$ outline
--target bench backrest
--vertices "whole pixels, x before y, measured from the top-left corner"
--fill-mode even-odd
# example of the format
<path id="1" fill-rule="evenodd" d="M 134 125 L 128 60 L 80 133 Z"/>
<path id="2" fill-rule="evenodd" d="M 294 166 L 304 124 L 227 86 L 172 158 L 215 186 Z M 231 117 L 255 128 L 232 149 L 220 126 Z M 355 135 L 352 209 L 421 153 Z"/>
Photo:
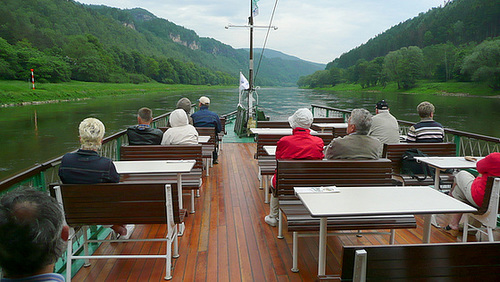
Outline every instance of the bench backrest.
<path id="1" fill-rule="evenodd" d="M 345 123 L 345 121 L 343 117 L 316 117 L 313 119 L 313 123 Z"/>
<path id="2" fill-rule="evenodd" d="M 145 160 L 197 160 L 193 168 L 194 169 L 203 169 L 202 148 L 201 144 L 196 145 L 129 145 L 120 147 L 120 160 L 124 161 Z"/>
<path id="3" fill-rule="evenodd" d="M 414 148 L 418 149 L 424 153 L 430 156 L 456 156 L 456 145 L 453 143 L 401 143 L 397 144 L 384 144 L 382 156 L 392 161 L 392 167 L 394 173 L 400 173 L 401 167 L 401 160 L 402 156 L 406 150 Z"/>
<path id="4" fill-rule="evenodd" d="M 206 143 L 202 143 L 202 145 L 215 145 L 216 143 L 216 134 L 215 127 L 196 127 L 197 132 L 198 130 L 198 135 L 201 136 L 210 136 L 210 138 L 208 142 Z"/>
<path id="5" fill-rule="evenodd" d="M 226 117 L 220 117 L 221 126 L 222 128 L 221 133 L 226 134 L 227 134 L 225 124 L 226 126 Z"/>
<path id="6" fill-rule="evenodd" d="M 344 246 L 341 281 L 352 281 L 355 272 L 354 264 L 357 249 L 366 251 L 366 280 L 391 281 L 395 280 L 403 281 L 500 281 L 500 242 L 484 243 L 471 242 L 468 243 L 428 244 L 406 245 L 390 245 Z"/>
<path id="7" fill-rule="evenodd" d="M 287 121 L 257 121 L 257 128 L 291 128 L 289 122 Z"/>
<path id="8" fill-rule="evenodd" d="M 269 145 L 276 146 L 278 141 L 283 137 L 286 135 L 264 134 L 258 134 L 256 138 L 257 142 L 257 151 L 256 158 L 258 158 L 262 156 L 267 156 L 267 154 L 264 149 L 263 146 L 267 146 Z M 325 146 L 329 144 L 333 138 L 333 135 L 330 133 L 318 133 L 313 136 L 315 136 L 320 137 L 324 142 Z"/>
<path id="9" fill-rule="evenodd" d="M 71 226 L 82 225 L 101 225 L 124 224 L 134 223 L 135 224 L 167 224 L 167 219 L 166 204 L 165 183 L 111 183 L 89 184 L 63 184 L 51 185 L 51 191 L 54 186 L 59 186 L 61 190 L 65 214 L 67 223 Z M 174 223 L 180 223 L 177 183 L 169 183 L 171 187 L 173 214 Z"/>
<path id="10" fill-rule="evenodd" d="M 391 163 L 389 159 L 367 160 L 357 160 L 337 159 L 335 160 L 277 160 L 277 184 L 276 195 L 282 199 L 295 197 L 293 187 L 300 187 L 323 186 L 334 185 L 341 187 L 370 186 L 388 186 L 392 185 L 391 174 Z"/>

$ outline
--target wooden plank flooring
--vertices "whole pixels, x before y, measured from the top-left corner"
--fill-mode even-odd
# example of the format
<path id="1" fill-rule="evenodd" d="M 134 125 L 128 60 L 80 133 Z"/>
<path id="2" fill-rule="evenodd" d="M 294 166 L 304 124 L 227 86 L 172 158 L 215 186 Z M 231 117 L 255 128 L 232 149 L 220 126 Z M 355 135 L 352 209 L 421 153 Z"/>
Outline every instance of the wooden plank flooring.
<path id="1" fill-rule="evenodd" d="M 180 257 L 173 260 L 173 281 L 315 281 L 317 273 L 318 237 L 299 238 L 299 273 L 290 272 L 292 264 L 292 235 L 285 231 L 285 239 L 277 239 L 277 228 L 268 226 L 264 221 L 264 217 L 269 211 L 269 206 L 264 203 L 264 191 L 259 189 L 257 160 L 252 159 L 257 147 L 254 143 L 225 143 L 218 165 L 214 165 L 208 178 L 204 176 L 201 197 L 196 199 L 196 213 L 186 217 L 186 232 L 179 240 Z M 165 261 L 160 259 L 111 259 L 107 260 L 93 260 L 90 267 L 81 269 L 74 277 L 73 281 L 162 281 L 165 274 Z M 340 274 L 340 267 L 342 245 L 365 245 L 388 244 L 389 235 L 366 235 L 361 237 L 351 236 L 328 236 L 326 274 Z M 128 253 L 156 254 L 165 248 L 164 243 L 115 243 L 102 245 L 98 250 L 99 254 Z M 418 229 L 396 231 L 396 244 L 412 244 L 421 242 L 423 218 L 417 217 Z M 164 236 L 167 228 L 163 225 L 138 225 L 131 238 Z M 455 242 L 457 239 L 440 230 L 433 228 L 431 242 Z M 446 216 L 438 216 L 438 221 L 441 225 L 447 221 Z M 184 204 L 189 206 L 189 197 L 184 197 Z M 500 240 L 500 235 L 496 232 L 496 240 Z M 470 236 L 469 241 L 475 240 L 474 236 Z"/>

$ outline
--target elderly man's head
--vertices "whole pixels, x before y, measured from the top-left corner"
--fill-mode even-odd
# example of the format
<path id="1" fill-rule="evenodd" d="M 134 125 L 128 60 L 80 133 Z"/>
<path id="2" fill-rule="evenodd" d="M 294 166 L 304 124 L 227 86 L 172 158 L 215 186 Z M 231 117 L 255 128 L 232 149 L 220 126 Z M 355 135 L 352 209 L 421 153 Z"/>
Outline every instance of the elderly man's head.
<path id="1" fill-rule="evenodd" d="M 152 120 L 152 110 L 146 107 L 142 107 L 144 108 L 139 109 L 138 114 L 138 123 L 141 124 L 150 124 Z"/>
<path id="2" fill-rule="evenodd" d="M 349 134 L 355 132 L 362 135 L 367 135 L 371 127 L 372 121 L 372 116 L 371 114 L 368 110 L 360 108 L 362 109 L 354 109 L 351 113 L 348 123 L 347 133 Z"/>
<path id="3" fill-rule="evenodd" d="M 79 128 L 79 132 L 81 145 L 81 149 L 88 150 L 92 150 L 96 151 L 100 149 L 105 132 L 105 128 L 103 123 L 99 120 L 95 118 L 86 118 L 80 123 Z"/>
<path id="4" fill-rule="evenodd" d="M 417 106 L 417 110 L 420 117 L 421 118 L 432 118 L 434 114 L 435 109 L 434 105 L 429 102 L 425 101 L 423 102 L 422 102 Z"/>
<path id="5" fill-rule="evenodd" d="M 45 193 L 30 189 L 18 189 L 4 195 L 0 200 L 0 265 L 8 278 L 21 278 L 52 271 L 51 265 L 60 257 L 64 249 L 64 241 L 67 240 L 68 232 L 68 227 L 63 224 L 63 215 L 59 205 L 54 198 Z"/>
<path id="6" fill-rule="evenodd" d="M 309 129 L 313 121 L 313 115 L 309 109 L 305 108 L 300 108 L 302 109 L 299 109 L 291 116 L 288 119 L 290 125 L 293 129 L 297 127 L 303 128 L 305 129 Z"/>

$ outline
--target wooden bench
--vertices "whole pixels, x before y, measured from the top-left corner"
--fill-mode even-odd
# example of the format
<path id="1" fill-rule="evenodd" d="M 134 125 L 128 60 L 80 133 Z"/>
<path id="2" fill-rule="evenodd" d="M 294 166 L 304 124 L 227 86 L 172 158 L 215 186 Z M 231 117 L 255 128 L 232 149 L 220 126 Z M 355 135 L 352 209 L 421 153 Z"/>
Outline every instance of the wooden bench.
<path id="1" fill-rule="evenodd" d="M 490 242 L 494 242 L 493 229 L 497 228 L 498 217 L 500 210 L 500 205 L 499 201 L 500 195 L 500 177 L 492 177 L 488 177 L 484 195 L 483 202 L 481 206 L 477 211 L 469 215 L 469 219 L 472 217 L 481 223 L 486 229 L 486 231 L 482 230 L 481 227 L 476 227 L 468 224 L 464 224 L 463 235 L 463 241 L 466 242 L 467 240 L 468 228 L 471 228 L 480 232 L 487 235 Z"/>
<path id="2" fill-rule="evenodd" d="M 273 190 L 274 197 L 278 197 L 280 207 L 278 233 L 278 238 L 283 238 L 282 230 L 286 220 L 287 231 L 293 232 L 293 264 L 292 271 L 297 272 L 298 250 L 298 239 L 299 235 L 309 236 L 313 235 L 318 236 L 320 220 L 312 217 L 303 204 L 295 197 L 294 187 L 336 186 L 343 187 L 376 186 L 392 186 L 391 171 L 391 161 L 387 159 L 377 160 L 277 160 L 277 189 Z M 358 230 L 370 230 L 391 229 L 390 243 L 394 243 L 394 229 L 401 228 L 405 229 L 416 228 L 416 221 L 413 215 L 405 215 L 403 216 L 337 217 L 328 218 L 328 230 L 330 235 L 373 234 L 373 232 L 362 233 Z M 343 230 L 357 230 L 356 234 L 352 232 L 333 233 L 329 231 L 340 231 Z"/>
<path id="3" fill-rule="evenodd" d="M 177 224 L 183 222 L 184 212 L 179 211 L 177 187 L 176 183 L 167 184 L 163 183 L 103 183 L 101 184 L 63 184 L 51 185 L 58 201 L 63 207 L 67 224 L 73 229 L 67 245 L 67 252 L 66 281 L 71 281 L 71 268 L 72 260 L 79 259 L 86 259 L 86 266 L 90 265 L 89 259 L 141 258 L 162 258 L 166 259 L 165 268 L 166 273 L 165 280 L 172 279 L 171 270 L 171 258 L 179 257 L 177 233 Z M 87 240 L 87 230 L 89 225 L 113 225 L 116 224 L 167 224 L 167 234 L 153 239 L 101 240 Z M 129 255 L 96 255 L 90 256 L 88 250 L 88 244 L 94 242 L 135 242 L 142 241 L 165 242 L 165 254 L 147 255 L 143 254 Z M 73 251 L 73 240 L 78 240 L 74 231 L 74 227 L 82 227 L 84 241 L 80 247 Z M 77 254 L 82 245 L 84 249 L 83 256 Z"/>
<path id="4" fill-rule="evenodd" d="M 392 161 L 393 179 L 398 183 L 404 185 L 434 185 L 434 180 L 431 176 L 422 181 L 419 181 L 408 175 L 401 174 L 401 159 L 405 151 L 409 149 L 416 148 L 430 156 L 456 156 L 456 145 L 453 143 L 399 143 L 397 144 L 384 144 L 382 156 Z M 453 176 L 450 174 L 442 173 L 440 179 L 440 184 L 451 185 L 453 182 Z"/>
<path id="5" fill-rule="evenodd" d="M 259 173 L 260 189 L 264 188 L 265 192 L 265 203 L 269 203 L 268 197 L 269 191 L 268 189 L 270 184 L 268 179 L 273 176 L 275 172 L 276 166 L 276 160 L 275 156 L 268 155 L 264 149 L 264 147 L 269 145 L 276 146 L 278 141 L 285 135 L 264 134 L 260 134 L 256 136 L 257 146 L 257 151 L 254 157 L 258 159 Z M 333 135 L 329 133 L 318 133 L 314 135 L 323 139 L 325 146 L 329 144 L 333 138 Z"/>
<path id="6" fill-rule="evenodd" d="M 196 145 L 136 145 L 120 146 L 120 160 L 124 161 L 145 160 L 195 160 L 196 162 L 191 172 L 182 175 L 182 189 L 190 192 L 191 196 L 191 208 L 190 213 L 195 213 L 195 207 L 194 201 L 195 197 L 195 190 L 198 194 L 202 184 L 202 172 L 203 166 L 202 151 L 202 147 L 201 143 Z M 121 181 L 129 182 L 134 181 L 162 181 L 166 179 L 172 181 L 178 178 L 176 174 L 161 174 L 157 175 L 147 174 L 143 175 L 137 174 L 133 175 L 125 175 L 121 177 Z"/>
<path id="7" fill-rule="evenodd" d="M 203 150 L 202 154 L 204 162 L 205 162 L 206 176 L 209 176 L 209 168 L 213 166 L 213 153 L 215 149 L 216 151 L 217 142 L 218 138 L 215 130 L 215 127 L 196 127 L 197 132 L 198 131 L 199 136 L 210 136 L 209 142 L 201 144 L 203 145 Z"/>
<path id="8" fill-rule="evenodd" d="M 342 273 L 340 277 L 336 276 L 330 276 L 320 277 L 320 280 L 339 281 L 365 281 L 369 280 L 378 281 L 500 281 L 500 242 L 476 242 L 472 243 L 452 243 L 432 244 L 369 246 L 343 246 L 343 252 Z"/>
<path id="9" fill-rule="evenodd" d="M 223 147 L 223 136 L 227 134 L 225 124 L 226 126 L 226 117 L 220 117 L 221 126 L 222 128 L 221 132 L 218 133 L 218 140 L 219 154 L 222 151 Z"/>

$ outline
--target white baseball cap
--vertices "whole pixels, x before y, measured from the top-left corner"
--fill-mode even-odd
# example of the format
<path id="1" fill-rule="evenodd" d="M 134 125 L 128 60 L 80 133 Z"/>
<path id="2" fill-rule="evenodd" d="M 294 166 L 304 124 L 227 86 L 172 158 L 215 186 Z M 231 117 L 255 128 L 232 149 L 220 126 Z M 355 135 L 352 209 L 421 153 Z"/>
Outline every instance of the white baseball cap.
<path id="1" fill-rule="evenodd" d="M 210 99 L 207 97 L 203 96 L 199 98 L 199 102 L 204 105 L 210 104 Z"/>

